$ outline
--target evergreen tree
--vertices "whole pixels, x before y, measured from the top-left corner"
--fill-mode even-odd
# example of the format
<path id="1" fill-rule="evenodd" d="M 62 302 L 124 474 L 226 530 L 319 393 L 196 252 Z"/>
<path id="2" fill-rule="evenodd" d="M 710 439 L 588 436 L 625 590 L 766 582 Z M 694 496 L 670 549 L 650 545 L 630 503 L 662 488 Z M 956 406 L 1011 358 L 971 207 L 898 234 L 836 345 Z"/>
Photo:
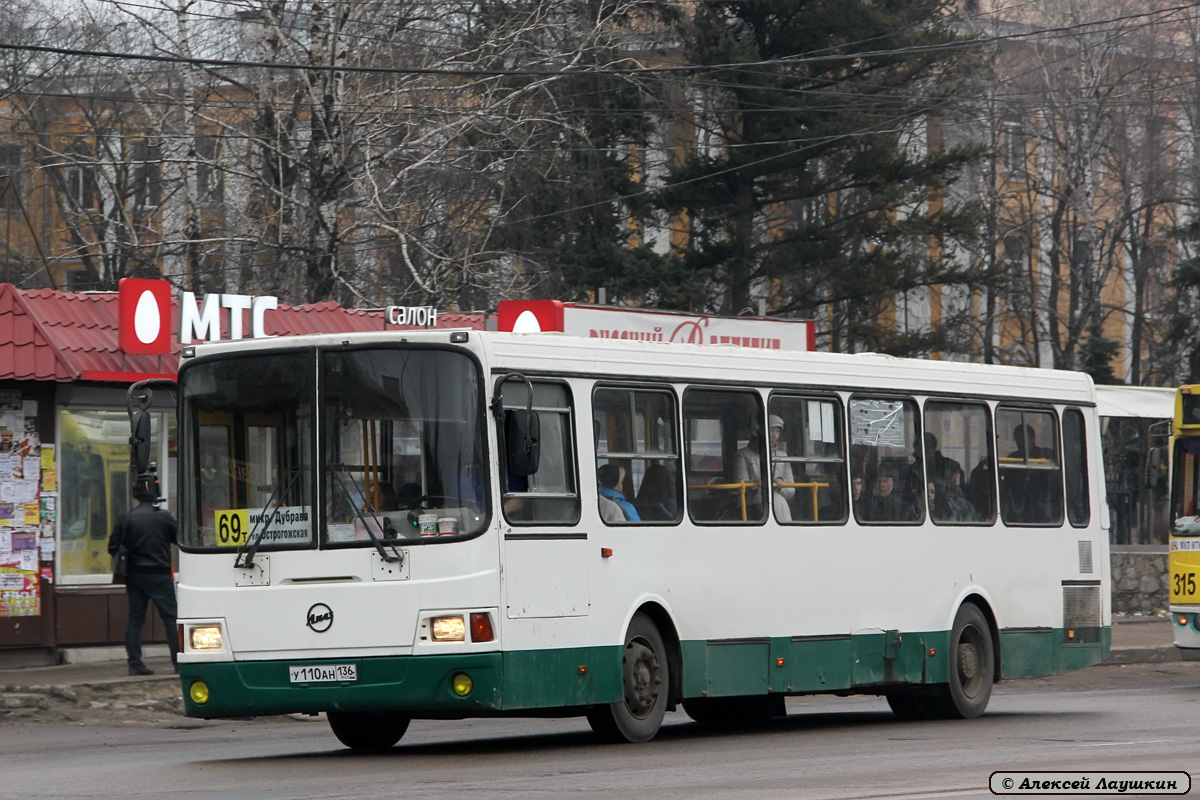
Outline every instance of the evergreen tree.
<path id="1" fill-rule="evenodd" d="M 754 308 L 755 299 L 771 295 L 771 312 L 811 315 L 832 307 L 833 348 L 917 352 L 940 346 L 942 340 L 927 334 L 894 336 L 880 320 L 896 293 L 930 285 L 972 281 L 974 275 L 943 262 L 941 246 L 951 240 L 968 241 L 978 228 L 972 205 L 950 203 L 944 190 L 980 149 L 972 146 L 942 146 L 947 96 L 965 72 L 955 48 L 949 4 L 940 0 L 708 0 L 679 24 L 692 61 L 701 67 L 690 80 L 691 93 L 699 98 L 700 147 L 674 173 L 659 197 L 663 210 L 690 221 L 690 245 L 678 257 L 691 283 L 708 287 L 712 310 L 736 314 Z"/>

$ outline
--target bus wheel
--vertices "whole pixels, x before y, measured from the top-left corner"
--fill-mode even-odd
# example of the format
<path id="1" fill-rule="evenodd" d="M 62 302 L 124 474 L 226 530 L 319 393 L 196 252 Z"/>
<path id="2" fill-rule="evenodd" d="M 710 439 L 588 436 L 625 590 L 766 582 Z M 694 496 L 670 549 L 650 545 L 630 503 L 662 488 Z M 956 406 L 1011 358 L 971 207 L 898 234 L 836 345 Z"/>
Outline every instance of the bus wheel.
<path id="1" fill-rule="evenodd" d="M 994 683 L 994 651 L 990 627 L 982 612 L 973 604 L 965 603 L 960 608 L 956 616 L 952 632 L 949 651 L 949 683 L 940 689 L 934 704 L 935 715 L 944 718 L 972 719 L 981 716 L 988 704 Z"/>
<path id="2" fill-rule="evenodd" d="M 666 710 L 670 683 L 666 648 L 657 628 L 649 618 L 639 613 L 634 616 L 626 633 L 622 663 L 624 699 L 615 703 L 595 707 L 588 712 L 587 719 L 594 732 L 607 741 L 645 742 L 651 740 L 659 730 Z"/>
<path id="3" fill-rule="evenodd" d="M 340 742 L 351 749 L 365 751 L 379 751 L 389 749 L 401 739 L 410 723 L 410 718 L 363 712 L 329 711 L 325 713 L 331 729 Z"/>

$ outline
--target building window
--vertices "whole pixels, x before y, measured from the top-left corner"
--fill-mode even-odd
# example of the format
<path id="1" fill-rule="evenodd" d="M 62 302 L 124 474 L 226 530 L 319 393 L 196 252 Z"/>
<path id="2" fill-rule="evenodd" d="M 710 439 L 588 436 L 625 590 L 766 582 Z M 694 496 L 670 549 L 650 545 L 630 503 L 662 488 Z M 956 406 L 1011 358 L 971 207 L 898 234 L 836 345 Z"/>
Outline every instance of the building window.
<path id="1" fill-rule="evenodd" d="M 132 184 L 130 188 L 134 206 L 138 208 L 154 208 L 161 204 L 162 182 L 162 160 L 160 147 L 146 140 L 142 140 L 135 145 L 132 155 Z"/>
<path id="2" fill-rule="evenodd" d="M 1001 143 L 1005 168 L 1009 177 L 1015 179 L 1024 178 L 1027 172 L 1028 144 L 1028 137 L 1024 121 L 1020 117 L 1010 116 L 1002 122 L 1003 139 Z"/>
<path id="3" fill-rule="evenodd" d="M 218 206 L 224 202 L 224 172 L 218 168 L 217 161 L 221 154 L 220 142 L 217 137 L 206 136 L 197 138 L 197 158 L 196 187 L 198 204 Z"/>
<path id="4" fill-rule="evenodd" d="M 0 193 L 11 191 L 19 193 L 22 188 L 23 180 L 24 162 L 22 149 L 16 145 L 0 145 Z M 11 213 L 20 207 L 14 198 L 8 198 L 0 202 L 0 211 Z"/>
<path id="5" fill-rule="evenodd" d="M 94 167 L 89 164 L 76 164 L 63 168 L 63 187 L 68 207 L 74 210 L 85 211 L 93 209 L 96 197 Z"/>

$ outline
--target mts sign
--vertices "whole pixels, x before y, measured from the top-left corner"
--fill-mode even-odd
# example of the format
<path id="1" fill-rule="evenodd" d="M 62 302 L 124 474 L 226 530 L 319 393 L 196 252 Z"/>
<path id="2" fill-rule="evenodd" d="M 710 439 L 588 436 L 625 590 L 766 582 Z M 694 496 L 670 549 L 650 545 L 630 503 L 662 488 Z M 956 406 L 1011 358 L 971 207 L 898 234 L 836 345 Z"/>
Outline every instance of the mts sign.
<path id="1" fill-rule="evenodd" d="M 232 294 L 207 294 L 198 301 L 194 293 L 183 292 L 179 304 L 179 342 L 186 345 L 198 339 L 213 342 L 221 340 L 223 328 L 231 340 L 243 339 L 246 334 L 246 316 L 249 311 L 249 336 L 253 338 L 268 338 L 264 323 L 265 312 L 278 308 L 277 298 L 270 296 L 255 296 Z M 172 303 L 170 283 L 161 280 L 123 279 L 119 285 L 119 315 L 118 330 L 120 348 L 127 353 L 152 354 L 169 354 L 172 345 L 171 336 Z"/>
<path id="2" fill-rule="evenodd" d="M 250 338 L 264 338 L 268 336 L 264 327 L 264 315 L 266 311 L 276 309 L 278 305 L 277 298 L 273 296 L 255 296 L 231 294 L 205 294 L 198 304 L 193 292 L 183 292 L 181 298 L 180 321 L 180 342 L 186 345 L 197 339 L 215 342 L 221 339 L 221 309 L 228 309 L 228 339 L 233 340 L 243 339 L 243 313 L 250 311 Z"/>

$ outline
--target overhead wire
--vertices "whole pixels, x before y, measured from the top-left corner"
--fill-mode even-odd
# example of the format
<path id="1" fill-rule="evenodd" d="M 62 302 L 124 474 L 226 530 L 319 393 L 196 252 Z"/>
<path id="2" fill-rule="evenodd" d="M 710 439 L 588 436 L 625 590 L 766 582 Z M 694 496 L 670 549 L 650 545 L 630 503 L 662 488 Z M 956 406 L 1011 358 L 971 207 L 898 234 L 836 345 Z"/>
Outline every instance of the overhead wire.
<path id="1" fill-rule="evenodd" d="M 546 214 L 514 220 L 507 220 L 502 224 L 526 224 L 530 222 L 572 212 L 585 210 L 595 207 L 621 202 L 659 189 L 649 189 L 619 197 L 609 198 L 599 202 L 567 209 L 561 209 Z M 727 172 L 760 164 L 785 155 L 794 155 L 794 153 L 786 153 L 773 155 L 756 162 L 751 162 L 732 166 L 721 172 Z M 775 144 L 785 144 L 811 142 L 816 141 L 812 139 L 796 139 L 782 141 Z M 691 180 L 676 184 L 674 186 L 684 185 L 695 180 L 701 180 L 722 174 L 719 172 L 712 175 L 699 177 Z M 852 134 L 841 134 L 838 136 L 851 135 L 872 135 L 878 131 L 859 131 Z M 762 110 L 796 111 L 791 105 L 774 109 L 767 108 Z M 1145 14 L 1127 15 L 1125 19 L 1138 18 L 1148 16 Z M 524 149 L 517 149 L 509 152 L 530 152 Z M 1194 7 L 1190 5 L 1174 7 L 1177 9 Z M 597 148 L 601 150 L 610 150 L 613 148 Z M 731 88 L 726 85 L 715 88 Z M 598 109 L 599 113 L 610 109 Z M 756 62 L 760 65 L 768 62 Z"/>

